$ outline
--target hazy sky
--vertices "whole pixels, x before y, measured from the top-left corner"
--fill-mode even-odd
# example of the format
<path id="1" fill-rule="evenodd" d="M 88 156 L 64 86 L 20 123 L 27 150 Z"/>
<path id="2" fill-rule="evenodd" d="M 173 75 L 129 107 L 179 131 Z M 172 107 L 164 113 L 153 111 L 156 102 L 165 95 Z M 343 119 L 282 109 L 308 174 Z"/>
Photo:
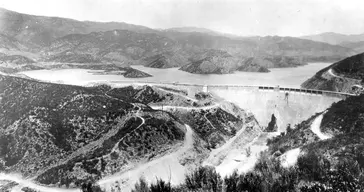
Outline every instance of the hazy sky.
<path id="1" fill-rule="evenodd" d="M 227 33 L 242 35 L 269 35 L 298 36 L 326 32 L 335 32 L 349 34 L 353 34 L 364 33 L 364 0 L 0 0 L 0 7 L 23 13 L 40 15 L 65 17 L 80 20 L 107 21 L 120 21 L 135 24 L 142 25 L 153 28 L 165 28 L 187 26 L 203 27 Z"/>

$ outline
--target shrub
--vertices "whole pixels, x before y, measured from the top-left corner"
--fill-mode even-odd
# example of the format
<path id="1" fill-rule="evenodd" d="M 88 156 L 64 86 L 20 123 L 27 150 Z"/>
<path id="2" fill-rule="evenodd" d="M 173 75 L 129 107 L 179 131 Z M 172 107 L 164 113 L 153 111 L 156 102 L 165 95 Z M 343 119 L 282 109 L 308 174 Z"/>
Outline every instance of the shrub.
<path id="1" fill-rule="evenodd" d="M 150 186 L 150 191 L 153 192 L 172 192 L 171 182 L 170 184 L 170 182 L 166 182 L 160 179 L 157 179 L 157 181 L 154 185 L 153 182 Z"/>
<path id="2" fill-rule="evenodd" d="M 146 180 L 144 180 L 146 179 L 142 177 L 138 180 L 140 181 L 136 183 L 134 189 L 133 188 L 132 192 L 149 192 L 150 190 L 149 191 L 149 186 Z"/>
<path id="3" fill-rule="evenodd" d="M 200 190 L 206 190 L 215 192 L 220 191 L 221 191 L 222 187 L 222 181 L 221 176 L 217 173 L 215 169 L 210 167 L 199 167 L 191 173 L 186 175 L 185 182 L 186 188 L 193 191 Z"/>

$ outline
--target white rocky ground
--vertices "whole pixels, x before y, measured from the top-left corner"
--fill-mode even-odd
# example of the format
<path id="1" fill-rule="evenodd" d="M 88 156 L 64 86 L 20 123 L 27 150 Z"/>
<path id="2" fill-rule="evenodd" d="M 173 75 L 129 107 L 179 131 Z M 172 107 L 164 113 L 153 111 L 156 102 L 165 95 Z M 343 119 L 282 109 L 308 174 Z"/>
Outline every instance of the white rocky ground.
<path id="1" fill-rule="evenodd" d="M 81 192 L 81 190 L 79 189 L 65 189 L 54 187 L 49 187 L 40 185 L 35 183 L 35 182 L 28 179 L 23 178 L 21 175 L 14 174 L 10 174 L 0 173 L 0 180 L 6 180 L 15 182 L 19 184 L 19 185 L 13 188 L 12 191 L 13 192 L 21 191 L 21 188 L 26 187 L 36 190 L 40 192 Z"/>
<path id="2" fill-rule="evenodd" d="M 311 125 L 311 129 L 313 133 L 314 133 L 322 140 L 328 139 L 332 137 L 331 135 L 326 134 L 322 132 L 320 128 L 323 116 L 325 113 L 325 112 L 323 113 L 317 117 L 316 118 Z"/>
<path id="3" fill-rule="evenodd" d="M 299 148 L 294 148 L 296 149 L 292 149 L 286 152 L 282 155 L 281 156 L 280 158 L 282 167 L 288 168 L 289 167 L 294 166 L 297 162 L 299 156 L 301 152 L 301 149 Z"/>

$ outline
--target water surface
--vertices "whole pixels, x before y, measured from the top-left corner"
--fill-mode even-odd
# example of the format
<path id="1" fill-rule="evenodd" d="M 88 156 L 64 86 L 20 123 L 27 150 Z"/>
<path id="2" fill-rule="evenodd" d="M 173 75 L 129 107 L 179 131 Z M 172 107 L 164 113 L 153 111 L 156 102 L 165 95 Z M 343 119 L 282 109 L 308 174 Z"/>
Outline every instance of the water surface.
<path id="1" fill-rule="evenodd" d="M 225 74 L 221 75 L 213 74 L 206 75 L 198 74 L 193 74 L 179 70 L 178 68 L 162 69 L 150 68 L 138 65 L 132 67 L 150 74 L 154 77 L 140 78 L 126 78 L 120 75 L 97 75 L 89 72 L 93 70 L 85 69 L 70 69 L 48 70 L 37 70 L 21 72 L 21 73 L 33 78 L 46 81 L 77 85 L 86 85 L 93 82 L 122 81 L 130 81 L 169 82 L 189 83 L 198 84 L 225 84 L 248 85 L 258 85 L 275 86 L 299 88 L 303 82 L 314 75 L 318 71 L 323 68 L 327 67 L 331 63 L 311 63 L 304 66 L 293 68 L 272 68 L 270 73 L 240 72 L 236 72 L 232 74 Z"/>

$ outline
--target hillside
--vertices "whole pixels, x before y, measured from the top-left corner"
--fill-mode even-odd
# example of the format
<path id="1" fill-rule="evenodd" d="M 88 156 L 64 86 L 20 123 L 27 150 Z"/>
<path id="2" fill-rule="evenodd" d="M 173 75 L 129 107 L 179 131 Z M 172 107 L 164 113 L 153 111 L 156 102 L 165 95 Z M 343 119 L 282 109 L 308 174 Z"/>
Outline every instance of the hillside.
<path id="1" fill-rule="evenodd" d="M 362 53 L 345 59 L 335 63 L 323 69 L 318 72 L 311 78 L 304 82 L 301 86 L 305 88 L 314 89 L 318 89 L 334 91 L 345 92 L 353 92 L 352 88 L 355 84 L 360 86 L 363 82 L 364 76 L 364 53 Z"/>
<path id="2" fill-rule="evenodd" d="M 148 166 L 148 162 L 157 162 L 165 158 L 164 163 L 188 170 L 200 165 L 211 149 L 219 147 L 236 134 L 248 120 L 243 121 L 246 115 L 245 111 L 235 106 L 233 111 L 225 107 L 235 105 L 226 103 L 223 108 L 216 104 L 214 99 L 209 96 L 201 97 L 201 94 L 195 98 L 189 97 L 181 90 L 175 90 L 170 88 L 142 86 L 137 88 L 133 87 L 112 88 L 106 85 L 101 85 L 93 87 L 84 87 L 47 83 L 10 76 L 0 75 L 0 119 L 2 123 L 0 129 L 0 170 L 5 174 L 18 173 L 22 176 L 15 176 L 15 180 L 32 189 L 38 189 L 40 183 L 43 187 L 64 188 L 77 188 L 89 182 L 101 181 L 113 188 L 114 182 L 110 179 L 115 174 L 127 173 L 127 170 L 139 170 L 138 164 Z M 20 184 L 16 182 L 6 182 L 0 189 L 11 188 Z M 186 126 L 182 123 L 190 124 L 194 136 L 187 138 Z M 191 139 L 194 144 L 191 149 L 184 145 L 185 139 Z M 183 177 L 184 172 L 174 173 Z M 130 184 L 135 182 L 134 178 L 130 178 Z M 187 151 L 183 153 L 177 153 L 182 149 Z M 170 160 L 168 155 L 176 155 Z M 253 116 L 249 116 L 250 120 L 255 120 Z M 164 105 L 166 110 L 159 110 Z M 0 175 L 1 181 L 4 175 Z M 154 173 L 151 178 L 155 178 Z"/>

